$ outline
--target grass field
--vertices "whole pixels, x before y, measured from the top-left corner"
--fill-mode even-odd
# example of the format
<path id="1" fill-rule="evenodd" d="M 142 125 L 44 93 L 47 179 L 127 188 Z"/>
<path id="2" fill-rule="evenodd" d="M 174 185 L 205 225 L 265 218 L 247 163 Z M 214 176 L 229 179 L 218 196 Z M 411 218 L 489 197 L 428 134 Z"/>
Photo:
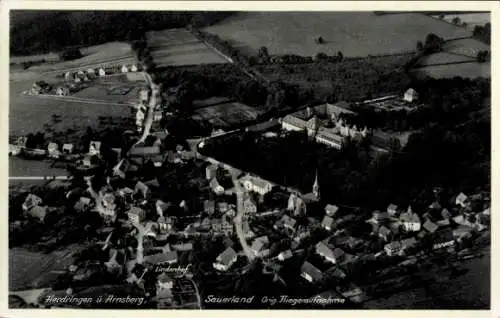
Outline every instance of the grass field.
<path id="1" fill-rule="evenodd" d="M 17 248 L 9 249 L 9 291 L 18 290 L 29 289 L 43 276 L 54 270 L 64 270 L 68 266 L 72 264 L 72 255 L 77 252 L 82 246 L 68 246 L 67 248 L 53 252 L 48 254 L 44 254 L 39 252 L 32 252 L 23 248 Z"/>
<path id="2" fill-rule="evenodd" d="M 148 43 L 151 49 L 152 55 L 155 62 L 159 67 L 170 66 L 192 65 L 205 64 L 215 64 L 226 63 L 228 61 L 200 41 L 185 29 L 171 29 L 162 31 L 152 31 L 148 33 Z"/>
<path id="3" fill-rule="evenodd" d="M 240 103 L 234 102 L 230 102 L 201 108 L 196 110 L 193 119 L 198 120 L 205 120 L 217 127 L 226 128 L 256 119 L 256 118 L 259 113 L 256 109 Z"/>
<path id="4" fill-rule="evenodd" d="M 489 62 L 484 63 L 480 64 L 475 62 L 470 62 L 466 63 L 447 65 L 439 65 L 427 66 L 419 68 L 414 71 L 417 76 L 424 76 L 424 75 L 436 78 L 448 78 L 456 76 L 466 77 L 471 78 L 482 77 L 491 78 L 491 63 Z"/>
<path id="5" fill-rule="evenodd" d="M 110 116 L 116 118 L 131 117 L 130 107 L 126 105 L 121 106 L 117 105 L 105 105 L 79 102 L 60 99 L 47 99 L 34 96 L 29 96 L 21 95 L 21 92 L 25 90 L 32 85 L 32 81 L 26 81 L 22 82 L 10 82 L 9 105 L 9 133 L 13 135 L 23 135 L 38 132 L 44 130 L 44 124 L 50 123 L 52 114 L 57 114 L 61 115 L 61 122 L 53 128 L 59 131 L 63 131 L 69 128 L 83 129 L 88 126 L 97 127 L 99 116 Z"/>
<path id="6" fill-rule="evenodd" d="M 147 85 L 144 78 L 142 75 L 135 73 L 127 73 L 99 78 L 88 87 L 72 95 L 76 97 L 107 101 L 121 103 L 136 103 L 140 90 Z"/>
<path id="7" fill-rule="evenodd" d="M 250 54 L 255 54 L 260 46 L 266 46 L 270 54 L 295 54 L 307 56 L 313 56 L 320 51 L 332 56 L 341 50 L 345 56 L 361 56 L 398 53 L 415 49 L 417 41 L 423 41 L 428 33 L 434 33 L 446 39 L 457 38 L 471 35 L 467 29 L 454 26 L 446 22 L 416 13 L 377 16 L 371 12 L 253 12 L 243 12 L 229 18 L 213 26 L 206 28 L 205 31 L 218 35 L 240 49 Z M 314 39 L 319 36 L 325 40 L 325 44 L 317 44 Z"/>
<path id="8" fill-rule="evenodd" d="M 462 23 L 465 22 L 466 24 L 466 28 L 470 30 L 473 30 L 475 26 L 480 25 L 478 26 L 482 26 L 487 23 L 491 21 L 491 14 L 489 13 L 467 13 L 463 14 L 452 14 L 446 15 L 444 16 L 444 20 L 449 23 L 452 23 L 452 20 L 456 17 L 458 17 Z"/>

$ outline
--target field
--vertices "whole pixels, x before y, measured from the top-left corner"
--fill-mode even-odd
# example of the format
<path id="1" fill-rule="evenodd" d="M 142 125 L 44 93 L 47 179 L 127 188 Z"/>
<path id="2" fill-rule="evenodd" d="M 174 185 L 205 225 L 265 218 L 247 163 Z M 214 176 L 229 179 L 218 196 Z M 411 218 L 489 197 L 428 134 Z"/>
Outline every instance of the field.
<path id="1" fill-rule="evenodd" d="M 485 50 L 490 51 L 490 46 L 472 38 L 466 38 L 452 41 L 447 43 L 443 48 L 443 52 L 435 53 L 420 60 L 420 65 L 424 66 L 419 68 L 415 72 L 433 77 L 438 78 L 458 76 L 471 78 L 478 77 L 491 77 L 491 64 L 489 61 L 485 63 L 477 63 L 476 58 L 478 51 Z"/>
<path id="2" fill-rule="evenodd" d="M 32 252 L 23 248 L 17 248 L 9 249 L 9 291 L 28 289 L 37 283 L 36 282 L 49 273 L 54 270 L 63 270 L 72 263 L 72 255 L 77 252 L 80 247 L 78 246 L 69 246 L 62 250 L 56 251 L 49 254 L 45 254 L 38 252 Z M 36 286 L 37 287 L 44 287 L 42 286 Z"/>
<path id="3" fill-rule="evenodd" d="M 12 63 L 21 63 L 31 61 L 38 61 L 45 59 L 47 63 L 32 66 L 28 70 L 30 75 L 26 75 L 26 71 L 18 71 L 11 65 L 11 80 L 20 81 L 24 80 L 29 76 L 40 76 L 45 72 L 56 72 L 74 68 L 79 69 L 88 66 L 100 66 L 113 65 L 130 64 L 136 62 L 135 56 L 129 44 L 118 42 L 113 42 L 80 49 L 84 57 L 79 59 L 70 61 L 60 61 L 57 55 L 52 53 L 34 56 L 11 56 L 9 62 Z"/>
<path id="4" fill-rule="evenodd" d="M 312 12 L 308 13 L 298 12 L 246 12 L 240 13 L 204 30 L 210 33 L 216 34 L 228 41 L 234 46 L 249 54 L 255 54 L 261 46 L 266 46 L 270 54 L 296 54 L 306 56 L 313 56 L 319 52 L 323 52 L 329 55 L 335 55 L 339 51 L 348 57 L 399 53 L 415 49 L 417 41 L 423 41 L 428 33 L 434 33 L 446 39 L 458 38 L 470 36 L 470 31 L 433 18 L 416 13 L 400 14 L 391 14 L 378 16 L 370 12 Z M 315 39 L 320 36 L 324 39 L 325 44 L 317 44 Z"/>
<path id="5" fill-rule="evenodd" d="M 99 78 L 88 87 L 72 95 L 75 97 L 93 100 L 99 100 L 120 103 L 132 103 L 136 102 L 142 87 L 146 85 L 144 77 L 134 73 L 128 74 L 121 74 L 109 76 L 103 78 Z"/>
<path id="6" fill-rule="evenodd" d="M 33 81 L 25 81 L 23 82 L 11 82 L 9 96 L 9 134 L 14 135 L 24 135 L 30 133 L 35 133 L 44 130 L 44 124 L 50 123 L 52 114 L 57 114 L 61 116 L 61 122 L 52 128 L 61 131 L 70 128 L 83 129 L 88 126 L 97 127 L 99 116 L 110 116 L 116 118 L 131 117 L 131 107 L 124 105 L 103 105 L 98 103 L 73 101 L 61 99 L 43 98 L 32 96 L 21 95 L 21 92 L 32 85 Z"/>
<path id="7" fill-rule="evenodd" d="M 491 21 L 491 14 L 489 13 L 466 13 L 464 14 L 452 14 L 446 15 L 444 16 L 444 20 L 449 23 L 452 23 L 452 20 L 456 17 L 460 18 L 461 23 L 466 23 L 466 27 L 470 30 L 472 31 L 476 25 L 482 26 L 487 23 Z"/>
<path id="8" fill-rule="evenodd" d="M 214 126 L 222 128 L 226 128 L 256 119 L 259 111 L 254 108 L 248 106 L 237 102 L 230 102 L 197 109 L 192 119 L 199 120 L 209 121 Z"/>
<path id="9" fill-rule="evenodd" d="M 205 64 L 216 64 L 227 63 L 227 60 L 200 41 L 185 29 L 171 29 L 160 31 L 152 31 L 147 34 L 149 47 L 150 45 L 152 56 L 154 61 L 159 67 L 170 66 L 192 65 Z"/>

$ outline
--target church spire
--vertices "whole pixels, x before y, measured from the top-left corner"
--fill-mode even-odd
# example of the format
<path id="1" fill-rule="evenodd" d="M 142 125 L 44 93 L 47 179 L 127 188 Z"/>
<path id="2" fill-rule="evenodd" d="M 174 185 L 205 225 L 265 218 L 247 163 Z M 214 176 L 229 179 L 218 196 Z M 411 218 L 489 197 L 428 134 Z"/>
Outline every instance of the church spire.
<path id="1" fill-rule="evenodd" d="M 318 180 L 318 171 L 316 170 L 315 182 L 314 182 L 312 190 L 312 192 L 319 200 L 320 194 L 320 192 Z"/>

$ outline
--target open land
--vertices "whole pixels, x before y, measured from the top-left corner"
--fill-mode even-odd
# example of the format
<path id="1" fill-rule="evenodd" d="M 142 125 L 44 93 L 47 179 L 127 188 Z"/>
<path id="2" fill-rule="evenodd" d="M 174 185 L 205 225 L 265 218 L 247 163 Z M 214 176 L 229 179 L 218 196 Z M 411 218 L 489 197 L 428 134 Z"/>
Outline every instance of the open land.
<path id="1" fill-rule="evenodd" d="M 249 54 L 255 54 L 261 46 L 266 46 L 270 54 L 296 54 L 306 56 L 313 56 L 320 52 L 335 56 L 339 50 L 348 57 L 384 54 L 391 54 L 414 50 L 417 41 L 423 41 L 428 33 L 434 33 L 446 39 L 458 38 L 470 36 L 470 32 L 466 29 L 457 27 L 421 14 L 414 13 L 378 16 L 370 12 L 312 12 L 305 14 L 298 12 L 246 12 L 237 14 L 213 26 L 206 28 L 205 31 L 215 34 L 228 41 L 234 46 Z M 317 44 L 314 39 L 320 35 L 324 40 L 325 44 Z"/>
<path id="2" fill-rule="evenodd" d="M 228 62 L 224 57 L 214 51 L 185 29 L 170 29 L 161 31 L 153 31 L 148 33 L 148 41 L 153 58 L 158 67 L 171 66 L 207 64 L 223 64 Z"/>
<path id="3" fill-rule="evenodd" d="M 474 13 L 454 14 L 444 15 L 443 21 L 444 20 L 449 23 L 453 23 L 452 22 L 455 17 L 458 17 L 462 23 L 466 23 L 465 27 L 469 29 L 469 30 L 473 30 L 475 26 L 482 26 L 487 23 L 490 22 L 491 17 L 491 13 L 487 13 L 483 12 L 485 13 Z M 438 18 L 437 16 L 434 18 Z"/>
<path id="4" fill-rule="evenodd" d="M 429 76 L 435 78 L 449 78 L 457 76 L 472 78 L 483 77 L 489 78 L 491 75 L 491 63 L 489 62 L 479 64 L 474 62 L 468 62 L 466 63 L 453 64 L 443 65 L 438 65 L 426 66 L 413 70 L 413 74 L 419 77 L 422 76 Z"/>
<path id="5" fill-rule="evenodd" d="M 248 106 L 237 102 L 228 102 L 196 109 L 192 119 L 198 120 L 202 120 L 210 122 L 213 125 L 217 127 L 225 128 L 242 123 L 255 120 L 259 113 L 257 109 Z"/>

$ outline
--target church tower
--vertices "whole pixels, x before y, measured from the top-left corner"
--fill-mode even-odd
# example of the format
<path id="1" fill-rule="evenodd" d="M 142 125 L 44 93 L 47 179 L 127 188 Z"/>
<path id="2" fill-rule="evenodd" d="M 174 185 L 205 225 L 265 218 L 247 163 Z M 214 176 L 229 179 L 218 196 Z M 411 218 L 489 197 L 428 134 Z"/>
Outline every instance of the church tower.
<path id="1" fill-rule="evenodd" d="M 318 180 L 318 174 L 316 170 L 316 175 L 314 184 L 313 185 L 312 192 L 314 195 L 315 196 L 319 199 L 320 197 L 320 192 Z"/>

